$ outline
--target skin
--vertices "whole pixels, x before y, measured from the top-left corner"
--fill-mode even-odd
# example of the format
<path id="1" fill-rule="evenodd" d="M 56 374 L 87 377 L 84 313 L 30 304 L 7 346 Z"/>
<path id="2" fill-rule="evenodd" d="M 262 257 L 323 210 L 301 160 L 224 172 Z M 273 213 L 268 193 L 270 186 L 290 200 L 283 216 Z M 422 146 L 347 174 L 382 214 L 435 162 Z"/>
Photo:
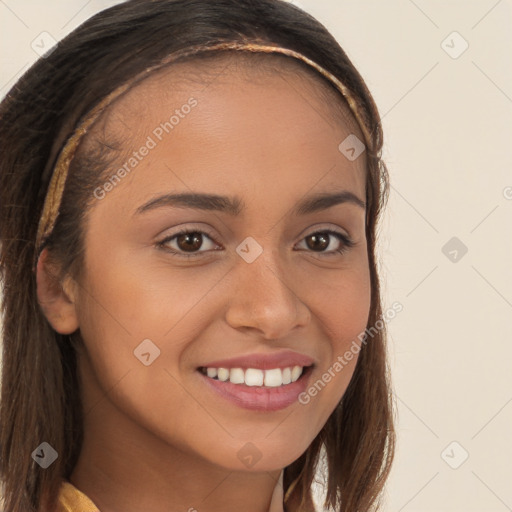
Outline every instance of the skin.
<path id="1" fill-rule="evenodd" d="M 139 149 L 154 129 L 192 96 L 199 102 L 149 154 L 100 201 L 93 198 L 85 227 L 85 269 L 78 281 L 69 276 L 58 287 L 52 282 L 45 249 L 38 265 L 38 296 L 47 317 L 56 331 L 67 334 L 79 328 L 85 347 L 79 359 L 85 417 L 83 447 L 70 481 L 94 501 L 102 512 L 168 511 L 239 512 L 241 506 L 256 512 L 266 512 L 280 471 L 299 457 L 317 435 L 343 395 L 353 373 L 357 355 L 306 406 L 297 402 L 283 410 L 268 412 L 245 410 L 210 392 L 196 368 L 209 361 L 254 353 L 290 349 L 310 356 L 316 361 L 310 383 L 319 379 L 367 326 L 371 294 L 363 207 L 347 202 L 307 215 L 292 215 L 292 208 L 308 194 L 346 190 L 365 200 L 365 154 L 351 163 L 337 148 L 351 132 L 364 139 L 349 113 L 334 120 L 333 111 L 344 113 L 338 95 L 319 80 L 288 67 L 268 73 L 211 64 L 218 77 L 188 80 L 191 68 L 185 62 L 147 79 L 114 104 L 88 140 L 112 136 L 122 142 L 112 172 L 126 161 L 126 156 Z M 247 208 L 235 218 L 227 213 L 166 206 L 137 215 L 136 209 L 160 194 L 192 191 L 241 197 Z M 183 228 L 209 232 L 190 260 L 167 252 L 156 244 Z M 334 252 L 344 245 L 331 235 L 323 249 L 311 250 L 306 241 L 323 229 L 333 229 L 350 236 L 355 245 L 342 254 Z M 249 265 L 234 250 L 249 235 L 263 248 L 263 253 Z M 146 367 L 133 354 L 143 339 L 150 339 L 160 350 L 160 356 Z M 262 458 L 249 469 L 236 455 L 248 440 L 256 446 Z M 186 254 L 187 242 L 168 242 L 167 246 Z"/>

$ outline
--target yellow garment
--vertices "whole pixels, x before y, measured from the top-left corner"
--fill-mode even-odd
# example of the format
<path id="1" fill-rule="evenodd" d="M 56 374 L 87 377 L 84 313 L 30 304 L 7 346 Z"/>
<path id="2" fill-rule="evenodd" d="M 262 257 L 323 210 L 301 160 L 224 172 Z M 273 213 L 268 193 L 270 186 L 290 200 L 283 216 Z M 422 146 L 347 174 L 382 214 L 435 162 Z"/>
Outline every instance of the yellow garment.
<path id="1" fill-rule="evenodd" d="M 55 512 L 100 512 L 97 506 L 83 493 L 75 487 L 68 481 L 64 481 L 61 486 L 57 506 Z"/>
<path id="2" fill-rule="evenodd" d="M 59 494 L 58 503 L 55 512 L 100 512 L 98 507 L 87 496 L 68 481 L 64 481 L 61 486 Z M 283 489 L 282 485 L 283 479 L 283 470 L 281 473 L 278 483 L 274 489 L 270 506 L 269 512 L 284 512 L 283 505 Z"/>

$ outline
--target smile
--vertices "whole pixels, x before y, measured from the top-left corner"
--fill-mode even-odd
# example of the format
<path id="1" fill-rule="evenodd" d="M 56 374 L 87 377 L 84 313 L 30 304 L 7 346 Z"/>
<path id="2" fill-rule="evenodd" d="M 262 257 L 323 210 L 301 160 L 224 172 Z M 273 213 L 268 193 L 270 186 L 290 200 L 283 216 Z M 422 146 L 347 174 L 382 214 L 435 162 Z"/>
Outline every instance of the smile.
<path id="1" fill-rule="evenodd" d="M 245 409 L 267 413 L 284 409 L 298 402 L 298 397 L 307 387 L 309 378 L 313 371 L 314 365 L 309 366 L 293 366 L 281 368 L 270 368 L 266 369 L 233 367 L 228 369 L 223 367 L 200 367 L 197 372 L 201 377 L 207 389 L 211 390 L 216 396 L 229 402 L 238 407 Z"/>
<path id="2" fill-rule="evenodd" d="M 224 368 L 202 367 L 199 369 L 203 374 L 212 379 L 224 382 L 252 387 L 254 386 L 274 388 L 288 385 L 297 381 L 304 371 L 304 367 L 295 365 L 297 366 L 282 368 L 273 368 L 264 370 L 255 368 Z"/>

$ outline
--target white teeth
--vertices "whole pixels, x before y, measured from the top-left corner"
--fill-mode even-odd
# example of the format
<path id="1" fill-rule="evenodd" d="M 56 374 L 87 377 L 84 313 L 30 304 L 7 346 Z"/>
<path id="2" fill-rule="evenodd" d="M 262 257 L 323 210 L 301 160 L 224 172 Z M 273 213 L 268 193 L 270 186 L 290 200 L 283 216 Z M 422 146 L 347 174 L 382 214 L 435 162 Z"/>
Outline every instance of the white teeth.
<path id="1" fill-rule="evenodd" d="M 299 366 L 294 366 L 292 370 L 291 371 L 291 381 L 294 382 L 299 378 L 302 373 L 303 368 Z"/>
<path id="2" fill-rule="evenodd" d="M 264 385 L 268 387 L 277 387 L 283 385 L 282 378 L 282 370 L 278 368 L 277 369 L 265 370 L 265 374 Z"/>
<path id="3" fill-rule="evenodd" d="M 208 377 L 222 381 L 228 381 L 234 384 L 244 384 L 247 386 L 252 386 L 279 387 L 283 385 L 287 385 L 298 380 L 303 372 L 303 367 L 299 366 L 279 368 L 263 370 L 251 368 L 244 370 L 241 368 L 234 368 L 230 369 L 222 368 L 206 368 L 206 371 L 202 370 Z"/>
<path id="4" fill-rule="evenodd" d="M 234 368 L 230 370 L 230 375 L 229 379 L 231 383 L 238 384 L 243 384 L 244 382 L 244 373 L 243 369 L 239 368 Z"/>
<path id="5" fill-rule="evenodd" d="M 225 381 L 229 380 L 229 376 L 230 372 L 228 369 L 223 368 L 219 368 L 218 371 L 218 379 L 222 381 Z"/>
<path id="6" fill-rule="evenodd" d="M 264 371 L 257 369 L 247 369 L 245 372 L 245 384 L 248 386 L 262 386 L 264 379 Z"/>

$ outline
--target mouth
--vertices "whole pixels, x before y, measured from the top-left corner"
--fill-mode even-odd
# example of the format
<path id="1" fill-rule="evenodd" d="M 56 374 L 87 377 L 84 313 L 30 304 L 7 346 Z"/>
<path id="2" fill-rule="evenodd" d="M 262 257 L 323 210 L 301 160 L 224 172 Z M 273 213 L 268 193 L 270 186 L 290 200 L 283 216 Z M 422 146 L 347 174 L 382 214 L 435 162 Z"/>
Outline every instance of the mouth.
<path id="1" fill-rule="evenodd" d="M 299 397 L 307 387 L 310 376 L 313 371 L 314 363 L 309 366 L 292 366 L 262 369 L 258 368 L 246 368 L 236 367 L 232 368 L 218 367 L 199 367 L 197 372 L 205 385 L 205 393 L 211 393 L 211 399 L 216 400 L 220 398 L 240 408 L 255 411 L 259 413 L 269 413 L 285 409 L 299 402 Z"/>
<path id="2" fill-rule="evenodd" d="M 278 388 L 287 386 L 293 384 L 310 371 L 313 365 L 305 366 L 296 365 L 282 368 L 272 368 L 268 369 L 250 368 L 199 367 L 198 371 L 210 379 L 222 382 L 228 382 L 232 384 L 249 387 L 270 388 Z"/>

